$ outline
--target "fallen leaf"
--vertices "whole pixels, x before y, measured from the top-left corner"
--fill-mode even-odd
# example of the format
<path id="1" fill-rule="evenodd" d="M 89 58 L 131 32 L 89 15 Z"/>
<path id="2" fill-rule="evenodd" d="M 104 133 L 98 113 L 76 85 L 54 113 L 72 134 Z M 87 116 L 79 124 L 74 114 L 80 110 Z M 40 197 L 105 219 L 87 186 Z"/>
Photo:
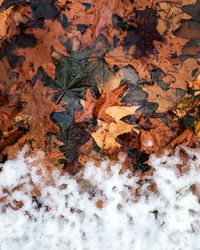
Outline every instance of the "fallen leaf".
<path id="1" fill-rule="evenodd" d="M 127 85 L 123 85 L 113 90 L 105 90 L 105 92 L 100 96 L 98 100 L 95 100 L 92 96 L 91 92 L 88 88 L 86 95 L 86 100 L 84 109 L 75 113 L 75 122 L 78 123 L 86 122 L 90 120 L 95 119 L 102 120 L 108 123 L 113 121 L 113 118 L 106 113 L 106 109 L 109 107 L 116 105 L 121 105 L 121 102 L 119 101 L 119 97 L 122 92 L 126 86 Z"/>
<path id="2" fill-rule="evenodd" d="M 175 89 L 169 88 L 170 89 L 165 91 L 160 88 L 156 82 L 153 86 L 144 86 L 143 89 L 148 95 L 147 101 L 150 102 L 157 103 L 159 106 L 157 110 L 156 111 L 157 113 L 161 113 L 165 112 L 169 110 L 177 104 L 181 99 L 180 97 L 177 97 Z"/>
<path id="3" fill-rule="evenodd" d="M 26 133 L 26 137 L 29 141 L 33 140 L 36 148 L 42 148 L 46 152 L 46 143 L 48 140 L 47 136 L 47 132 L 53 132 L 58 133 L 58 128 L 50 119 L 50 114 L 57 111 L 61 111 L 65 110 L 51 101 L 52 93 L 54 92 L 52 89 L 45 87 L 41 81 L 37 80 L 35 85 L 33 87 L 29 84 L 25 85 L 19 98 L 19 102 L 25 103 L 25 107 L 18 115 L 22 117 L 29 115 L 29 132 Z"/>
<path id="4" fill-rule="evenodd" d="M 16 55 L 25 57 L 25 61 L 22 64 L 22 66 L 15 69 L 12 71 L 20 73 L 20 78 L 19 76 L 18 82 L 23 82 L 26 80 L 31 80 L 36 74 L 38 69 L 42 66 L 47 73 L 50 77 L 55 78 L 55 66 L 52 60 L 51 52 L 52 50 L 52 45 L 58 52 L 67 56 L 68 54 L 65 47 L 60 43 L 59 38 L 62 36 L 66 36 L 67 34 L 60 23 L 57 21 L 45 20 L 44 28 L 32 28 L 26 29 L 25 34 L 33 36 L 36 38 L 36 44 L 34 47 L 20 48 L 16 48 L 15 53 Z"/>
<path id="5" fill-rule="evenodd" d="M 120 134 L 128 133 L 134 131 L 139 134 L 139 130 L 137 129 L 137 125 L 130 125 L 120 120 L 117 123 L 113 122 L 109 123 L 109 124 L 103 121 L 99 120 L 96 120 L 98 121 L 98 127 L 97 131 L 92 133 L 91 135 L 99 147 L 103 150 L 105 150 L 117 147 L 121 147 L 121 145 L 115 140 L 117 136 L 122 135 Z"/>
<path id="6" fill-rule="evenodd" d="M 138 73 L 140 77 L 140 79 L 145 79 L 148 81 L 152 80 L 149 72 L 148 69 L 148 64 L 145 63 L 145 61 L 140 61 L 142 60 L 133 58 L 133 55 L 125 53 L 124 49 L 123 51 L 123 46 L 118 46 L 118 47 L 107 53 L 104 58 L 110 67 L 111 68 L 113 69 L 116 64 L 119 67 L 127 66 L 128 65 L 132 65 Z"/>
<path id="7" fill-rule="evenodd" d="M 177 137 L 170 143 L 168 147 L 172 147 L 173 148 L 178 145 L 184 145 L 190 147 L 194 146 L 196 143 L 196 137 L 194 131 L 190 130 L 191 129 L 186 129 L 182 134 Z"/>
<path id="8" fill-rule="evenodd" d="M 193 89 L 194 90 L 199 90 L 200 88 L 200 75 L 199 73 L 196 79 L 197 80 L 192 81 L 188 81 L 189 85 L 189 87 Z"/>
<path id="9" fill-rule="evenodd" d="M 131 115 L 135 113 L 135 111 L 141 106 L 124 107 L 126 106 L 111 106 L 106 109 L 106 114 L 107 114 L 112 117 L 115 121 L 115 122 L 119 122 L 120 119 L 129 115 Z"/>
<path id="10" fill-rule="evenodd" d="M 159 119 L 154 119 L 150 118 L 153 128 L 149 129 L 151 130 L 146 130 L 142 129 L 141 132 L 141 150 L 144 151 L 151 153 L 158 152 L 163 149 L 175 138 L 177 134 L 176 131 L 171 129 L 166 125 Z"/>
<path id="11" fill-rule="evenodd" d="M 13 6 L 7 9 L 2 12 L 0 12 L 0 20 L 1 24 L 0 31 L 0 39 L 2 39 L 6 36 L 8 29 L 10 23 L 8 19 L 9 15 L 10 15 L 13 8 Z"/>

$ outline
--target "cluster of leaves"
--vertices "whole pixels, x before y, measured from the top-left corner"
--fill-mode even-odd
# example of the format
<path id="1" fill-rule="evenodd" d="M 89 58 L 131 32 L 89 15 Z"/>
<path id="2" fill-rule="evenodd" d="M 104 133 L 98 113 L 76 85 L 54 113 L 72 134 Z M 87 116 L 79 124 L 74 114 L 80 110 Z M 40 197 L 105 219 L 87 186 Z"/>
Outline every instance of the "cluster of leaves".
<path id="1" fill-rule="evenodd" d="M 0 19 L 3 24 L 0 30 L 0 69 L 0 150 L 2 159 L 11 154 L 26 143 L 30 144 L 32 149 L 42 148 L 47 154 L 47 159 L 55 164 L 54 157 L 57 163 L 64 164 L 66 169 L 72 173 L 76 173 L 84 163 L 86 159 L 107 155 L 113 158 L 122 150 L 127 156 L 126 166 L 134 171 L 148 171 L 148 155 L 182 143 L 189 146 L 195 146 L 199 142 L 200 136 L 199 106 L 200 86 L 199 34 L 198 29 L 200 22 L 198 12 L 199 0 L 193 1 L 188 5 L 184 5 L 185 1 L 173 0 L 169 1 L 159 0 L 132 1 L 126 0 L 103 1 L 89 0 L 73 1 L 57 0 L 12 1 L 0 0 Z"/>

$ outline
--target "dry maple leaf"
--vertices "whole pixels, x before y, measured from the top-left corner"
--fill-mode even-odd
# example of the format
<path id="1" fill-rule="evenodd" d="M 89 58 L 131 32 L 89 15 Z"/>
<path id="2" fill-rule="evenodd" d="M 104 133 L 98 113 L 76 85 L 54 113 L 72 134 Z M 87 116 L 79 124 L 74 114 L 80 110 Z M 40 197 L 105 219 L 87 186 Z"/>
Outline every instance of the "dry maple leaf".
<path id="1" fill-rule="evenodd" d="M 55 66 L 52 60 L 51 52 L 52 50 L 52 45 L 58 52 L 67 56 L 66 48 L 60 43 L 59 38 L 62 36 L 66 36 L 66 32 L 58 21 L 45 20 L 43 29 L 37 28 L 32 28 L 26 29 L 25 34 L 32 35 L 37 39 L 37 43 L 35 47 L 20 48 L 16 48 L 15 53 L 19 56 L 24 56 L 25 60 L 21 66 L 13 70 L 21 75 L 20 76 L 17 82 L 24 82 L 27 78 L 27 80 L 31 80 L 36 74 L 41 65 L 50 77 L 55 78 Z"/>
<path id="2" fill-rule="evenodd" d="M 113 118 L 106 113 L 106 109 L 109 107 L 117 105 L 121 105 L 121 101 L 120 103 L 119 98 L 120 95 L 123 91 L 126 86 L 127 85 L 123 85 L 111 91 L 107 89 L 103 93 L 99 98 L 98 100 L 93 99 L 92 95 L 89 89 L 87 91 L 86 96 L 86 100 L 84 109 L 81 111 L 77 111 L 75 114 L 75 122 L 77 123 L 86 122 L 90 120 L 95 119 L 102 120 L 108 123 L 113 121 Z"/>

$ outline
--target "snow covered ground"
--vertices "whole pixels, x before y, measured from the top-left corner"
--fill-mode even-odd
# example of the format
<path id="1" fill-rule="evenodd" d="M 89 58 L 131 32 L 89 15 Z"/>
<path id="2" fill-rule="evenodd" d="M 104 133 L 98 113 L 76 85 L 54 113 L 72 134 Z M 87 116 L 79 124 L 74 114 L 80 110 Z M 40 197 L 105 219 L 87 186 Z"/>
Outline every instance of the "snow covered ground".
<path id="1" fill-rule="evenodd" d="M 1 166 L 0 179 L 0 198 L 7 196 L 7 200 L 0 203 L 0 250 L 41 250 L 46 249 L 51 250 L 112 250 L 193 250 L 200 249 L 200 206 L 197 195 L 193 195 L 194 185 L 200 184 L 200 173 L 196 170 L 200 164 L 200 153 L 187 148 L 189 158 L 180 172 L 176 167 L 176 163 L 181 165 L 180 149 L 177 149 L 174 156 L 157 158 L 152 154 L 151 159 L 151 165 L 155 168 L 154 175 L 143 180 L 143 184 L 140 192 L 141 181 L 136 177 L 130 177 L 128 171 L 123 175 L 119 175 L 120 163 L 112 166 L 110 172 L 106 170 L 110 162 L 102 162 L 101 167 L 95 167 L 92 163 L 88 163 L 84 172 L 75 178 L 54 172 L 48 185 L 44 185 L 46 172 L 38 173 L 39 166 L 32 166 L 33 159 L 24 159 L 25 150 L 19 154 L 16 160 L 8 161 Z M 32 192 L 35 185 L 40 187 L 41 196 L 32 198 Z M 158 191 L 152 192 L 150 188 L 155 181 Z M 14 210 L 10 207 L 5 205 L 7 203 L 18 209 Z M 12 191 L 11 196 L 7 194 Z M 141 195 L 137 196 L 137 192 Z"/>

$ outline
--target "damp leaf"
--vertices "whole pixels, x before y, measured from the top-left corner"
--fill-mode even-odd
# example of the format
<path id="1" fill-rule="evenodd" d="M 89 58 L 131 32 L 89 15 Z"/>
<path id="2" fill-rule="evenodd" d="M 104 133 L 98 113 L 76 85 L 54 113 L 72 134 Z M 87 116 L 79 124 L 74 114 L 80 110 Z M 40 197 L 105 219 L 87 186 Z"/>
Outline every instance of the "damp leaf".
<path id="1" fill-rule="evenodd" d="M 98 127 L 97 131 L 92 133 L 91 135 L 97 144 L 102 150 L 106 150 L 117 147 L 120 148 L 121 146 L 116 140 L 117 136 L 122 135 L 120 134 L 128 133 L 134 131 L 137 133 L 139 133 L 139 129 L 137 129 L 137 125 L 130 125 L 120 120 L 116 122 L 107 123 L 103 121 L 99 120 L 98 121 Z"/>
<path id="2" fill-rule="evenodd" d="M 26 29 L 25 34 L 33 37 L 36 41 L 33 46 L 23 45 L 26 47 L 17 47 L 15 51 L 16 55 L 25 57 L 24 62 L 13 71 L 20 73 L 20 78 L 19 76 L 18 82 L 23 82 L 26 80 L 30 80 L 37 74 L 37 70 L 41 67 L 45 70 L 48 75 L 54 79 L 55 77 L 55 66 L 53 62 L 51 54 L 52 50 L 52 47 L 60 53 L 68 56 L 66 49 L 59 40 L 59 37 L 66 36 L 66 32 L 58 21 L 45 20 L 43 28 L 32 28 Z"/>
<path id="3" fill-rule="evenodd" d="M 122 93 L 126 85 L 123 85 L 111 91 L 107 89 L 106 89 L 104 93 L 97 100 L 93 98 L 90 89 L 87 90 L 86 96 L 86 100 L 84 109 L 80 111 L 77 111 L 75 115 L 75 119 L 76 123 L 86 122 L 93 119 L 102 120 L 108 123 L 114 121 L 114 119 L 106 113 L 107 108 L 113 106 L 117 105 L 121 105 L 121 102 L 119 101 L 119 97 Z"/>

